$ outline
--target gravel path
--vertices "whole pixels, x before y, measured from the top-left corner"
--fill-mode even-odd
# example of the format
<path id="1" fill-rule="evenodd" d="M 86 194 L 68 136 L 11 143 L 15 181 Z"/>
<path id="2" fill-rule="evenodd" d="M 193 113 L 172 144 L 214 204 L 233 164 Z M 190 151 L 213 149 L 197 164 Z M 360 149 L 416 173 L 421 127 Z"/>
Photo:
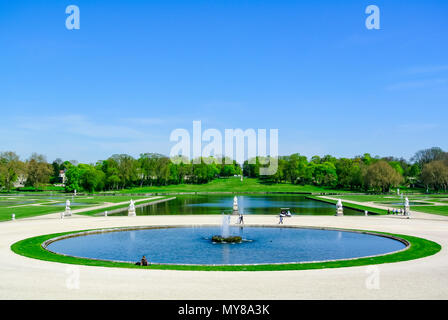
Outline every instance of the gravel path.
<path id="1" fill-rule="evenodd" d="M 413 235 L 423 237 L 437 242 L 444 247 L 437 255 L 417 260 L 372 266 L 317 270 L 244 272 L 222 272 L 145 270 L 79 266 L 36 260 L 14 254 L 10 249 L 10 245 L 17 241 L 28 237 L 51 233 L 86 229 L 141 225 L 220 224 L 222 217 L 218 215 L 186 216 L 88 217 L 70 217 L 62 220 L 57 217 L 45 217 L 4 222 L 0 223 L 0 299 L 448 299 L 448 293 L 448 239 L 448 221 L 426 219 L 423 215 L 417 219 L 405 219 L 401 217 L 355 216 L 336 217 L 332 216 L 295 216 L 285 220 L 285 225 L 308 226 L 321 226 L 372 230 Z M 252 224 L 277 224 L 278 216 L 247 215 L 244 222 Z M 379 282 L 371 281 L 376 274 Z"/>

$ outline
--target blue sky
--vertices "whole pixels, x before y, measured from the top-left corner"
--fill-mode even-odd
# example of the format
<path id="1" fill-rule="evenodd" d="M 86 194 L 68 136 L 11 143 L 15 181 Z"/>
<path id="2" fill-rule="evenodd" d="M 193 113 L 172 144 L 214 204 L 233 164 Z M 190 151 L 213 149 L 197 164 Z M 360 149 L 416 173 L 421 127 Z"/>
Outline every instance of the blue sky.
<path id="1" fill-rule="evenodd" d="M 301 153 L 308 156 L 329 154 L 350 157 L 368 152 L 374 155 L 410 158 L 419 149 L 436 146 L 448 149 L 448 1 L 425 1 L 262 1 L 192 1 L 92 1 L 79 0 L 61 1 L 0 1 L 0 151 L 11 150 L 26 158 L 33 152 L 44 153 L 50 162 L 56 158 L 93 162 L 116 153 L 126 153 L 136 156 L 144 152 L 168 153 L 174 143 L 169 141 L 170 132 L 178 127 L 192 130 L 192 120 L 201 120 L 203 128 L 254 128 L 279 129 L 279 154 Z M 381 9 L 381 30 L 367 30 L 365 8 L 372 3 Z M 73 3 L 80 8 L 81 30 L 67 30 L 65 8 Z"/>

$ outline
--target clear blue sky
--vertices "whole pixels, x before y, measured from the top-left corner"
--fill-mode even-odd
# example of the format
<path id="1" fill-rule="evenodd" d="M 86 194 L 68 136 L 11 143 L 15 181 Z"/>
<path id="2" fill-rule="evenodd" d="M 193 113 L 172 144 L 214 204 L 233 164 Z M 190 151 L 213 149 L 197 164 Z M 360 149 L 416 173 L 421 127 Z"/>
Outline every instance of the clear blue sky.
<path id="1" fill-rule="evenodd" d="M 367 152 L 373 155 L 410 157 L 419 149 L 436 146 L 448 149 L 448 2 L 444 0 L 411 1 L 285 1 L 281 0 L 135 1 L 96 1 L 92 0 L 46 1 L 1 0 L 0 8 L 0 151 L 14 150 L 25 159 L 33 152 L 44 153 L 50 162 L 56 158 L 93 162 L 116 153 L 126 153 L 136 156 L 144 152 L 168 153 L 173 144 L 169 139 L 170 132 L 178 127 L 192 130 L 192 120 L 201 120 L 204 128 L 275 128 L 279 129 L 279 154 L 301 153 L 308 156 L 329 154 L 350 157 Z M 381 9 L 381 30 L 367 30 L 365 8 L 373 3 Z M 81 30 L 67 30 L 65 8 L 71 4 L 79 5 L 81 16 Z"/>

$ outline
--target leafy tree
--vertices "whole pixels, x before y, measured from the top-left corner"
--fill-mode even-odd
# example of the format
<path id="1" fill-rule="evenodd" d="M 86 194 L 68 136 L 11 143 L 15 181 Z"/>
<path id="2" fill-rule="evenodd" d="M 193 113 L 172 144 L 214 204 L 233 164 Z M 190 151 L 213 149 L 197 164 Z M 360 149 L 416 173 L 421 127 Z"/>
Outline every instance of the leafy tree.
<path id="1" fill-rule="evenodd" d="M 401 175 L 405 174 L 404 173 L 404 170 L 400 162 L 398 161 L 390 161 L 389 164 L 391 166 Z"/>
<path id="2" fill-rule="evenodd" d="M 315 184 L 319 185 L 332 186 L 332 187 L 336 185 L 337 183 L 337 176 L 336 169 L 333 163 L 329 162 L 325 162 L 321 164 L 316 164 L 314 165 L 314 169 L 313 176 Z"/>
<path id="3" fill-rule="evenodd" d="M 60 171 L 63 170 L 64 170 L 62 164 L 63 166 L 63 161 L 59 158 L 55 159 L 51 165 L 52 165 L 53 170 L 52 174 L 50 178 L 50 182 L 53 183 L 58 183 L 62 182 L 60 176 Z"/>
<path id="4" fill-rule="evenodd" d="M 51 165 L 47 163 L 45 156 L 37 153 L 33 153 L 26 163 L 27 180 L 27 184 L 33 186 L 36 190 L 42 185 L 48 183 L 53 170 Z"/>
<path id="5" fill-rule="evenodd" d="M 447 190 L 448 182 L 448 166 L 441 160 L 437 161 L 433 161 L 424 165 L 421 175 L 422 182 L 428 187 L 432 187 L 436 190 L 441 190 L 442 188 L 445 192 Z"/>
<path id="6" fill-rule="evenodd" d="M 396 187 L 403 182 L 403 177 L 384 160 L 380 160 L 368 166 L 366 173 L 365 178 L 366 185 L 376 190 L 384 192 L 388 192 L 391 187 Z"/>
<path id="7" fill-rule="evenodd" d="M 10 151 L 6 152 L 0 152 L 0 186 L 4 186 L 7 190 L 9 192 L 20 174 L 22 174 L 24 170 L 24 164 L 20 160 L 18 155 L 13 152 Z"/>
<path id="8" fill-rule="evenodd" d="M 66 178 L 65 189 L 66 192 L 74 192 L 74 190 L 78 190 L 79 191 L 81 189 L 80 184 L 81 171 L 77 166 L 71 165 L 70 165 L 66 171 L 65 174 Z"/>
<path id="9" fill-rule="evenodd" d="M 100 191 L 104 188 L 105 184 L 105 180 L 106 176 L 104 172 L 91 165 L 79 164 L 78 168 L 80 172 L 79 175 L 79 184 L 82 188 L 82 189 L 91 193 L 95 191 Z"/>
<path id="10" fill-rule="evenodd" d="M 306 169 L 308 162 L 306 157 L 299 154 L 293 154 L 290 156 L 285 158 L 286 162 L 284 170 L 285 180 L 290 181 L 292 184 L 305 183 Z"/>
<path id="11" fill-rule="evenodd" d="M 137 169 L 138 163 L 132 156 L 124 154 L 116 154 L 111 157 L 108 160 L 109 165 L 118 169 L 117 174 L 120 179 L 119 187 L 123 188 L 132 186 L 138 179 L 137 173 Z"/>
<path id="12" fill-rule="evenodd" d="M 410 160 L 419 164 L 420 168 L 423 168 L 424 165 L 433 161 L 441 160 L 445 157 L 445 153 L 443 151 L 440 147 L 431 147 L 433 148 L 424 149 L 417 152 L 415 154 Z"/>

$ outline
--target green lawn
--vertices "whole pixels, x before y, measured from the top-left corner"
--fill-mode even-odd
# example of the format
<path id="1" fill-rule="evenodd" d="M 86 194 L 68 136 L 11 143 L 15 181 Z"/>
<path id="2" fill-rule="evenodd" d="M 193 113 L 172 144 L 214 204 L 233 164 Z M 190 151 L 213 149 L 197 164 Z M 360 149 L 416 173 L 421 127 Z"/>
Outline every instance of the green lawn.
<path id="1" fill-rule="evenodd" d="M 13 213 L 15 214 L 16 219 L 24 218 L 29 217 L 59 212 L 63 211 L 64 209 L 63 207 L 51 206 L 29 206 L 27 207 L 20 207 L 14 208 L 0 207 L 0 221 L 5 221 L 10 220 Z"/>
<path id="2" fill-rule="evenodd" d="M 411 207 L 411 210 L 421 212 L 441 215 L 448 216 L 448 205 L 444 205 L 446 206 L 417 206 Z"/>
<path id="3" fill-rule="evenodd" d="M 16 219 L 31 217 L 41 215 L 60 212 L 64 211 L 65 207 L 64 205 L 58 205 L 43 204 L 41 203 L 47 203 L 51 200 L 30 196 L 23 197 L 15 197 L 16 200 L 12 200 L 5 198 L 0 198 L 0 221 L 4 221 L 11 220 L 12 214 L 15 214 Z M 102 205 L 106 203 L 116 203 L 145 198 L 145 196 L 137 196 L 120 195 L 116 196 L 92 196 L 88 197 L 84 196 L 75 197 L 69 196 L 59 199 L 52 199 L 60 203 L 64 204 L 67 198 L 72 202 L 81 203 L 84 205 L 71 205 L 71 209 L 73 210 L 86 207 Z M 33 201 L 28 204 L 13 205 L 13 206 L 7 203 L 11 201 Z M 107 209 L 99 209 L 94 211 L 91 211 L 81 214 L 92 215 L 99 212 L 103 212 Z M 117 206 L 111 208 L 125 207 L 129 204 Z M 29 204 L 41 204 L 43 205 L 33 206 Z M 12 195 L 7 198 L 15 198 Z"/>
<path id="4" fill-rule="evenodd" d="M 187 184 L 147 187 L 119 190 L 118 193 L 152 193 L 185 192 L 290 192 L 313 193 L 345 193 L 350 191 L 339 190 L 309 185 L 294 185 L 289 183 L 275 184 L 265 184 L 254 178 L 244 178 L 242 182 L 239 178 L 233 177 L 231 178 L 223 178 L 214 180 L 209 183 L 199 185 Z"/>
<path id="5" fill-rule="evenodd" d="M 353 204 L 345 202 L 343 205 L 344 207 L 353 209 L 358 210 L 364 212 L 364 211 L 368 211 L 369 213 L 378 214 L 382 215 L 387 214 L 387 210 L 379 209 L 366 206 L 359 205 L 357 204 Z M 333 204 L 337 204 L 337 200 L 326 199 L 316 196 L 307 196 L 306 198 L 312 199 L 329 203 Z"/>
<path id="6" fill-rule="evenodd" d="M 124 204 L 113 206 L 106 208 L 104 208 L 82 212 L 78 213 L 78 214 L 91 216 L 95 215 L 99 213 L 103 213 L 106 211 L 110 211 L 118 209 L 123 209 L 128 207 L 130 205 L 127 203 L 125 204 Z M 169 197 L 161 197 L 159 198 L 142 201 L 135 203 L 136 206 L 157 201 L 162 200 Z M 138 198 L 139 197 L 134 197 L 131 199 L 137 200 Z M 129 201 L 131 197 L 122 197 L 125 198 L 129 198 Z M 124 201 L 128 201 L 126 200 L 121 200 Z M 115 201 L 118 202 L 120 201 Z"/>
<path id="7" fill-rule="evenodd" d="M 392 208 L 401 208 L 400 205 L 387 204 L 393 202 L 398 202 L 402 201 L 400 197 L 395 195 L 395 196 L 385 195 L 342 195 L 337 197 L 345 200 L 363 202 L 374 202 L 380 205 L 389 206 Z M 444 215 L 448 216 L 448 205 L 441 206 L 429 205 L 411 205 L 411 210 L 426 213 L 433 214 Z M 445 199 L 448 195 L 409 195 L 408 197 L 410 201 L 430 201 L 439 202 L 445 204 L 447 203 L 439 199 Z M 347 203 L 343 205 L 347 207 L 356 206 Z M 334 201 L 329 203 L 335 203 Z"/>

